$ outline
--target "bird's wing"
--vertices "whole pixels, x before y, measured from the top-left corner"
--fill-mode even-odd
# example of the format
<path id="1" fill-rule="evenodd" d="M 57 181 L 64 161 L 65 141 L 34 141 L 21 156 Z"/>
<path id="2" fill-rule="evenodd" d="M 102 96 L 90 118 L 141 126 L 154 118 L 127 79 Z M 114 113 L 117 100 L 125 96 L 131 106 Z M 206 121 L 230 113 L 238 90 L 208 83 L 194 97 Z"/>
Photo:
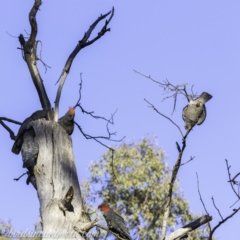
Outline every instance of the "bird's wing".
<path id="1" fill-rule="evenodd" d="M 183 108 L 182 113 L 182 117 L 185 122 L 186 119 L 186 114 L 188 105 L 187 105 Z"/>
<path id="2" fill-rule="evenodd" d="M 115 228 L 118 232 L 129 240 L 131 240 L 131 237 L 128 230 L 126 226 L 126 224 L 124 220 L 121 216 L 114 212 L 114 219 L 111 223 L 113 228 Z"/>
<path id="3" fill-rule="evenodd" d="M 203 123 L 206 118 L 206 114 L 207 114 L 205 105 L 203 105 L 202 113 L 200 114 L 197 124 L 200 125 Z"/>
<path id="4" fill-rule="evenodd" d="M 39 110 L 35 112 L 31 115 L 31 117 L 33 121 L 36 120 L 43 118 L 45 118 L 46 120 L 47 115 L 47 111 L 45 110 Z"/>
<path id="5" fill-rule="evenodd" d="M 32 120 L 31 117 L 27 117 L 29 118 L 26 118 L 23 122 L 20 127 L 14 143 L 12 148 L 12 152 L 16 154 L 20 154 L 19 153 L 21 150 L 22 145 L 23 141 L 23 135 L 27 129 L 29 125 Z"/>
<path id="6" fill-rule="evenodd" d="M 23 137 L 22 153 L 23 167 L 31 167 L 35 166 L 37 157 L 38 157 L 39 146 L 37 142 L 36 142 L 34 138 L 34 134 L 33 130 L 29 130 L 27 131 L 26 131 Z"/>

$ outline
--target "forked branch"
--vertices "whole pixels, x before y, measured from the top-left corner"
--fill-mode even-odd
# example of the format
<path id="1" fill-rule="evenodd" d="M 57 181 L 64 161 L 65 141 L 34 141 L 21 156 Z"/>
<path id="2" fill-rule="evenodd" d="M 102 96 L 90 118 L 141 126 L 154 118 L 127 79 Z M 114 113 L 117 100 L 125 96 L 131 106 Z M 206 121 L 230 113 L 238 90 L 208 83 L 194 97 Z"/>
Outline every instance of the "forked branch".
<path id="1" fill-rule="evenodd" d="M 55 101 L 55 114 L 54 118 L 56 122 L 58 119 L 59 105 L 61 94 L 62 89 L 66 79 L 71 67 L 72 63 L 74 59 L 81 49 L 85 48 L 85 47 L 90 45 L 102 37 L 106 32 L 110 31 L 110 28 L 108 28 L 108 24 L 109 24 L 114 14 L 114 8 L 111 9 L 113 10 L 104 15 L 101 15 L 90 27 L 81 40 L 80 40 L 75 48 L 68 58 L 63 69 L 60 77 L 57 82 L 57 83 L 60 81 Z M 89 40 L 89 36 L 90 37 L 92 32 L 99 22 L 107 17 L 109 15 L 110 15 L 109 19 L 106 20 L 104 25 L 96 37 L 91 40 Z"/>
<path id="2" fill-rule="evenodd" d="M 217 229 L 218 228 L 224 223 L 235 215 L 240 209 L 240 207 L 236 209 L 233 209 L 233 213 L 228 216 L 220 221 L 210 232 L 208 239 L 208 240 L 212 240 L 213 234 Z"/>
<path id="3" fill-rule="evenodd" d="M 20 33 L 19 40 L 19 41 L 21 45 L 21 49 L 23 49 L 23 56 L 28 66 L 33 82 L 38 93 L 39 98 L 43 109 L 46 110 L 50 111 L 51 109 L 51 105 L 46 92 L 42 79 L 37 66 L 37 61 L 38 59 L 36 55 L 37 42 L 36 39 L 38 28 L 36 18 L 37 13 L 42 2 L 41 0 L 35 0 L 35 1 L 31 10 L 30 11 L 29 16 L 29 20 L 31 28 L 31 31 L 29 39 L 25 42 L 24 36 Z"/>

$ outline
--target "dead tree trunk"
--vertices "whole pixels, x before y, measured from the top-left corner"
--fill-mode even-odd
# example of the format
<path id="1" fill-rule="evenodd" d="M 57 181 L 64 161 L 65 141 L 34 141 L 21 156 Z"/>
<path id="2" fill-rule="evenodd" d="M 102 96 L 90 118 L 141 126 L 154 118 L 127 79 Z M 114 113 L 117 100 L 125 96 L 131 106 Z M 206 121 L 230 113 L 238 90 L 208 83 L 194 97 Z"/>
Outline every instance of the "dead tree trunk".
<path id="1" fill-rule="evenodd" d="M 59 234 L 58 238 L 68 239 L 75 236 L 79 238 L 79 234 L 73 229 L 74 225 L 82 218 L 82 200 L 80 188 L 78 181 L 78 177 L 73 155 L 71 138 L 61 126 L 55 122 L 43 120 L 37 120 L 32 123 L 39 146 L 39 153 L 36 166 L 34 169 L 34 173 L 36 180 L 39 201 L 40 203 L 40 213 L 42 221 L 43 232 L 43 236 L 51 234 L 55 235 Z M 68 203 L 64 204 L 66 195 L 71 186 L 73 189 L 73 199 Z M 67 237 L 63 237 L 65 233 Z"/>

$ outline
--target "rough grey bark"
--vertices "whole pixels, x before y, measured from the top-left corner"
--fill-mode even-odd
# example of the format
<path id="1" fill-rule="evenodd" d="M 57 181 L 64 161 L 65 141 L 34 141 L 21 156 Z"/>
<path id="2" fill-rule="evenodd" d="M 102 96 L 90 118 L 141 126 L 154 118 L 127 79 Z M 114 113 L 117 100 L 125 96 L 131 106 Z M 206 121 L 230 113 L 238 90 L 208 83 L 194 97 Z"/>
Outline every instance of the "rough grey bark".
<path id="1" fill-rule="evenodd" d="M 76 238 L 83 239 L 74 229 L 75 224 L 82 218 L 82 200 L 78 177 L 73 155 L 71 138 L 59 124 L 52 121 L 47 121 L 43 119 L 32 122 L 32 125 L 34 129 L 39 146 L 39 153 L 36 165 L 34 169 L 36 180 L 38 196 L 40 204 L 40 212 L 43 230 L 43 235 L 48 236 L 48 234 L 61 234 L 57 238 L 65 239 Z M 74 196 L 70 206 L 67 211 L 61 210 L 59 206 L 64 199 L 71 185 L 74 191 Z M 67 233 L 67 236 L 61 235 L 63 233 Z M 45 240 L 47 237 L 43 237 Z"/>

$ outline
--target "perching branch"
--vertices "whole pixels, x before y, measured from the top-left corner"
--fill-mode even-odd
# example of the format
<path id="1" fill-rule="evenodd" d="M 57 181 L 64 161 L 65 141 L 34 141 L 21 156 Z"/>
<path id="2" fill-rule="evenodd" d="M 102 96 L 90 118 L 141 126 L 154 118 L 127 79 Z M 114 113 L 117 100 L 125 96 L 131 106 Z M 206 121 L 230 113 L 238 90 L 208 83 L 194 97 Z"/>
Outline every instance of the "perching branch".
<path id="1" fill-rule="evenodd" d="M 38 59 L 36 55 L 36 50 L 37 46 L 36 42 L 36 38 L 38 30 L 36 18 L 36 15 L 42 2 L 41 0 L 35 0 L 34 4 L 29 14 L 29 20 L 31 27 L 31 33 L 29 39 L 25 42 L 24 36 L 20 33 L 19 40 L 19 41 L 23 50 L 24 59 L 26 62 L 28 66 L 33 82 L 38 93 L 39 98 L 43 109 L 46 110 L 50 111 L 51 109 L 51 105 L 46 92 L 42 79 L 37 66 L 37 62 L 36 62 Z"/>
<path id="2" fill-rule="evenodd" d="M 71 67 L 72 63 L 74 59 L 81 49 L 85 48 L 85 47 L 90 45 L 102 37 L 106 32 L 110 31 L 110 28 L 108 28 L 108 24 L 109 24 L 114 14 L 114 8 L 111 9 L 113 10 L 104 15 L 101 15 L 90 27 L 81 40 L 80 40 L 75 48 L 68 58 L 63 69 L 60 77 L 57 82 L 57 83 L 60 81 L 55 101 L 55 114 L 54 118 L 57 123 L 58 119 L 59 105 L 60 100 L 61 92 L 66 79 Z M 96 37 L 89 41 L 89 37 L 90 37 L 92 32 L 99 22 L 107 17 L 109 15 L 110 15 L 109 19 L 107 19 L 104 25 Z"/>
<path id="3" fill-rule="evenodd" d="M 171 205 L 173 190 L 174 185 L 179 169 L 181 165 L 182 156 L 186 146 L 186 139 L 191 130 L 190 128 L 183 137 L 182 141 L 182 145 L 181 149 L 178 143 L 176 143 L 177 145 L 178 152 L 179 152 L 177 160 L 173 168 L 170 181 L 169 186 L 166 203 L 164 209 L 164 213 L 162 225 L 162 231 L 160 236 L 160 240 L 164 240 L 164 239 L 166 235 L 167 225 L 167 221 L 169 217 Z"/>
<path id="4" fill-rule="evenodd" d="M 190 223 L 175 231 L 165 238 L 165 240 L 173 240 L 178 238 L 198 228 L 204 224 L 207 223 L 212 220 L 212 217 L 208 215 L 205 215 L 200 218 Z"/>
<path id="5" fill-rule="evenodd" d="M 0 117 L 0 124 L 9 132 L 10 136 L 11 139 L 15 141 L 16 137 L 14 133 L 10 128 L 11 127 L 9 127 L 2 121 L 6 121 L 20 125 L 23 123 L 4 117 Z"/>

